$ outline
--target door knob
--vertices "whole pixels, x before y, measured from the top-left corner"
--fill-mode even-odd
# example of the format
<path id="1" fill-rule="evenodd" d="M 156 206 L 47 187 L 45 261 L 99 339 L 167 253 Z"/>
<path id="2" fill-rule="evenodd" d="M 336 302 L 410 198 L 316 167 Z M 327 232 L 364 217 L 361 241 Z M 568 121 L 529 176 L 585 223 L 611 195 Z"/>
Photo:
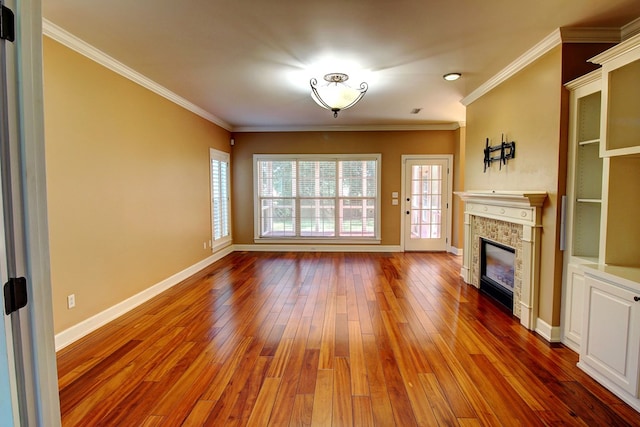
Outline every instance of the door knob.
<path id="1" fill-rule="evenodd" d="M 638 302 L 639 300 L 640 302 L 640 297 L 638 296 L 634 296 L 634 301 Z"/>
<path id="2" fill-rule="evenodd" d="M 406 214 L 409 215 L 410 213 L 410 211 L 406 211 Z"/>

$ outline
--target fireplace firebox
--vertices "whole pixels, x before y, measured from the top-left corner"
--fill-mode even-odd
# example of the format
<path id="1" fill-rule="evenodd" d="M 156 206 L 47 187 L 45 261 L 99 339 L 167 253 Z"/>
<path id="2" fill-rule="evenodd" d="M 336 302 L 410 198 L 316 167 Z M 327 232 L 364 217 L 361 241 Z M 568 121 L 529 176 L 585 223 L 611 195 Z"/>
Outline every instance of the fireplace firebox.
<path id="1" fill-rule="evenodd" d="M 480 262 L 480 290 L 493 298 L 513 313 L 513 303 L 515 272 L 515 249 L 490 240 L 481 238 Z"/>

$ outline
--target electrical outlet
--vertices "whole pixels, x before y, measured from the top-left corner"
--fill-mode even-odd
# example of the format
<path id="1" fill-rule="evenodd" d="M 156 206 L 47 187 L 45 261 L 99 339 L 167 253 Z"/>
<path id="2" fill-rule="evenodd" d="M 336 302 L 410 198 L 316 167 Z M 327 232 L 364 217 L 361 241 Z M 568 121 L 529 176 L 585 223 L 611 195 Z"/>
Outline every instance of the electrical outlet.
<path id="1" fill-rule="evenodd" d="M 72 294 L 67 296 L 67 303 L 68 309 L 71 309 L 75 307 L 75 294 Z"/>

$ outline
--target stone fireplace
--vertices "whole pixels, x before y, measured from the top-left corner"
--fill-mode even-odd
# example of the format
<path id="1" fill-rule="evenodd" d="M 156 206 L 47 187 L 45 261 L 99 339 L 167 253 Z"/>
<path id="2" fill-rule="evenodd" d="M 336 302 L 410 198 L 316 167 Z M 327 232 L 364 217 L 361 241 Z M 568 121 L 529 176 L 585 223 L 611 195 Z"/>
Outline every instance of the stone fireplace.
<path id="1" fill-rule="evenodd" d="M 547 196 L 546 192 L 485 191 L 456 192 L 465 203 L 463 264 L 461 274 L 464 282 L 480 288 L 481 252 L 481 238 L 515 249 L 515 256 L 513 298 L 513 314 L 520 319 L 521 324 L 531 330 L 536 328 L 538 307 L 539 265 L 540 252 L 541 212 L 543 203 Z"/>

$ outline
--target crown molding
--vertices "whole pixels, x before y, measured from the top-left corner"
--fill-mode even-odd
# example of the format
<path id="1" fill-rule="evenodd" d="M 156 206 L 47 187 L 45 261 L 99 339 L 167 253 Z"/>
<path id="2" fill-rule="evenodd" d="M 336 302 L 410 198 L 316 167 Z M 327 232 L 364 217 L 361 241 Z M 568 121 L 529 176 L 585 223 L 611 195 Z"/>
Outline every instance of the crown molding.
<path id="1" fill-rule="evenodd" d="M 591 83 L 596 82 L 601 80 L 602 73 L 602 69 L 599 68 L 589 73 L 575 79 L 565 84 L 565 87 L 570 90 L 573 90 L 579 87 L 581 87 Z"/>
<path id="2" fill-rule="evenodd" d="M 565 27 L 560 28 L 561 38 L 563 43 L 619 43 L 621 40 L 621 29 L 612 27 Z"/>
<path id="3" fill-rule="evenodd" d="M 70 33 L 43 17 L 43 34 L 84 56 L 151 91 L 186 109 L 203 118 L 219 126 L 228 131 L 232 131 L 232 126 L 205 110 L 134 70 L 113 58 Z"/>
<path id="4" fill-rule="evenodd" d="M 614 59 L 624 54 L 629 51 L 637 49 L 639 45 L 640 41 L 640 33 L 626 39 L 624 41 L 600 54 L 588 60 L 590 62 L 601 65 Z"/>
<path id="5" fill-rule="evenodd" d="M 622 40 L 625 40 L 632 37 L 633 36 L 640 33 L 640 18 L 638 18 L 633 21 L 627 24 L 621 28 L 621 36 Z"/>
<path id="6" fill-rule="evenodd" d="M 550 34 L 498 73 L 467 96 L 460 101 L 466 107 L 502 83 L 507 80 L 557 46 L 563 43 L 618 43 L 621 39 L 621 30 L 614 28 L 560 28 L 555 30 Z"/>
<path id="7" fill-rule="evenodd" d="M 465 122 L 452 122 L 448 123 L 413 125 L 348 125 L 326 126 L 240 126 L 233 128 L 233 133 L 268 132 L 329 132 L 352 131 L 428 131 L 447 130 L 445 131 L 456 130 L 465 126 Z"/>
<path id="8" fill-rule="evenodd" d="M 561 34 L 558 28 L 502 70 L 460 101 L 466 107 L 517 73 L 555 47 L 561 44 Z"/>

